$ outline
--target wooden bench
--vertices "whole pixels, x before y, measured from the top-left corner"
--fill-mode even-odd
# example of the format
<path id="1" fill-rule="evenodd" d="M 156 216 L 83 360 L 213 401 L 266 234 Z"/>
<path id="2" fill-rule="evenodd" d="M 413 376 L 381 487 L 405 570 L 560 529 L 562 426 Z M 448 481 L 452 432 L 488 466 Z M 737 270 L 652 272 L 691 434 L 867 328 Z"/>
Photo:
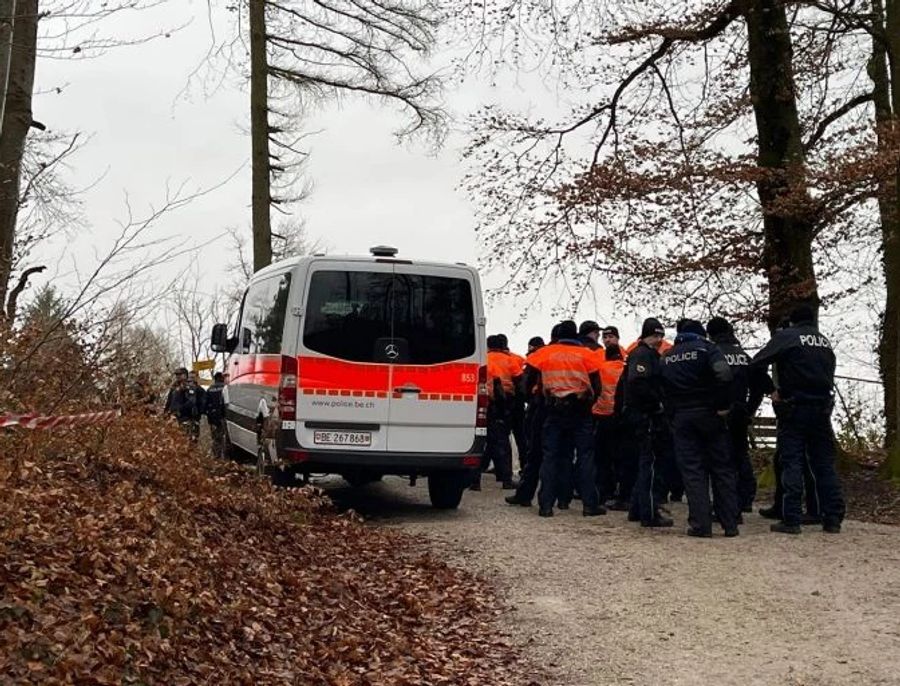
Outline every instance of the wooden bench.
<path id="1" fill-rule="evenodd" d="M 775 417 L 757 416 L 751 422 L 749 435 L 751 445 L 754 449 L 763 448 L 774 448 L 776 443 L 777 433 L 777 421 Z"/>

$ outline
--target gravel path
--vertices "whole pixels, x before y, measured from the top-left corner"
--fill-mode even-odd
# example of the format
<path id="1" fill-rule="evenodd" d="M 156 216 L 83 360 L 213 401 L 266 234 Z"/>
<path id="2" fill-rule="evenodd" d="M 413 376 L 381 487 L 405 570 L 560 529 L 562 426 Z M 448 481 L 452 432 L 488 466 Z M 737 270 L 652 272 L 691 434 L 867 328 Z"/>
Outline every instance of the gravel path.
<path id="1" fill-rule="evenodd" d="M 503 615 L 504 626 L 535 663 L 547 667 L 547 686 L 633 685 L 793 685 L 816 686 L 900 684 L 900 528 L 849 522 L 841 536 L 828 536 L 810 527 L 799 537 L 770 534 L 767 520 L 751 514 L 737 539 L 698 540 L 685 537 L 686 506 L 674 505 L 675 529 L 647 531 L 626 522 L 624 512 L 586 520 L 576 507 L 551 519 L 538 519 L 536 508 L 510 507 L 503 502 L 504 492 L 486 479 L 482 493 L 468 493 L 459 512 L 436 512 L 429 507 L 424 481 L 414 488 L 399 479 L 390 479 L 354 492 L 331 480 L 325 485 L 339 503 L 355 509 L 377 525 L 395 527 L 426 539 L 454 562 L 490 577 L 505 596 L 512 609 Z"/>

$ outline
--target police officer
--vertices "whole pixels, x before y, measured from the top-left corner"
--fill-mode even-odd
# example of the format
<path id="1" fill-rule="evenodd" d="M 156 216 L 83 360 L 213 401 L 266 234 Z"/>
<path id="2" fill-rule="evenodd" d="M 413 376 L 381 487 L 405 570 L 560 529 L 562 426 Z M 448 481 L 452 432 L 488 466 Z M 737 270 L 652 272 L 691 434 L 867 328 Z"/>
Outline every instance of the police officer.
<path id="1" fill-rule="evenodd" d="M 504 500 L 511 505 L 530 506 L 538 487 L 543 456 L 542 434 L 546 415 L 546 406 L 539 380 L 539 373 L 535 366 L 539 358 L 548 352 L 548 348 L 541 337 L 534 337 L 529 342 L 529 354 L 526 358 L 525 374 L 523 380 L 523 391 L 527 399 L 528 453 L 521 480 L 514 495 L 509 496 Z M 552 347 L 558 339 L 558 326 L 554 326 L 550 338 Z"/>
<path id="2" fill-rule="evenodd" d="M 487 358 L 488 391 L 489 395 L 487 436 L 485 453 L 482 459 L 482 472 L 492 460 L 497 480 L 502 482 L 503 490 L 510 490 L 514 488 L 512 480 L 512 459 L 510 441 L 510 418 L 513 404 L 516 400 L 516 389 L 521 373 L 513 359 L 505 352 L 503 339 L 499 336 L 489 336 L 487 340 L 488 351 Z M 471 487 L 472 490 L 481 490 L 479 473 Z"/>
<path id="3" fill-rule="evenodd" d="M 224 399 L 224 376 L 220 371 L 214 374 L 213 383 L 206 392 L 206 412 L 207 420 L 210 430 L 213 456 L 220 459 L 223 455 L 224 441 L 225 404 Z"/>
<path id="4" fill-rule="evenodd" d="M 814 478 L 824 532 L 839 533 L 845 512 L 845 506 L 835 466 L 836 449 L 831 420 L 836 359 L 830 341 L 817 329 L 813 307 L 801 304 L 790 314 L 791 326 L 775 333 L 772 339 L 753 359 L 752 364 L 765 370 L 774 363 L 778 389 L 772 398 L 778 415 L 778 449 L 782 465 L 781 479 L 784 490 L 781 521 L 772 525 L 770 530 L 781 533 L 796 534 L 801 533 L 804 460 L 808 460 Z"/>
<path id="5" fill-rule="evenodd" d="M 165 413 L 174 417 L 182 428 L 195 443 L 199 439 L 200 419 L 202 412 L 201 399 L 197 391 L 197 386 L 189 382 L 187 368 L 177 368 L 174 374 L 174 382 L 168 393 L 164 409 Z"/>
<path id="6" fill-rule="evenodd" d="M 628 357 L 621 381 L 622 387 L 622 405 L 623 419 L 632 438 L 638 462 L 637 476 L 628 520 L 639 521 L 643 527 L 672 527 L 673 521 L 659 512 L 660 500 L 655 488 L 657 462 L 652 443 L 653 419 L 661 412 L 661 387 L 659 347 L 664 339 L 665 331 L 658 319 L 648 318 L 643 323 L 640 338 Z"/>
<path id="7" fill-rule="evenodd" d="M 671 417 L 676 458 L 682 475 L 689 508 L 688 536 L 712 537 L 712 511 L 709 493 L 711 480 L 716 504 L 716 512 L 728 537 L 738 536 L 738 508 L 735 473 L 730 454 L 726 421 L 731 403 L 731 370 L 722 352 L 706 338 L 706 332 L 698 321 L 685 320 L 673 346 L 663 357 L 661 370 L 665 407 Z"/>
<path id="8" fill-rule="evenodd" d="M 608 509 L 627 510 L 623 503 L 630 498 L 630 490 L 623 490 L 621 457 L 620 450 L 620 419 L 615 412 L 615 392 L 625 364 L 621 351 L 617 343 L 612 343 L 596 352 L 601 378 L 601 394 L 594 404 L 593 411 L 595 422 L 595 459 L 597 467 L 597 484 L 602 502 L 610 501 Z M 623 487 L 629 489 L 633 488 L 633 480 Z"/>
<path id="9" fill-rule="evenodd" d="M 728 417 L 729 437 L 732 460 L 736 471 L 738 500 L 742 512 L 751 513 L 757 489 L 757 483 L 749 453 L 748 429 L 752 417 L 756 414 L 764 395 L 770 395 L 775 389 L 767 372 L 758 367 L 750 367 L 750 358 L 736 338 L 732 324 L 722 317 L 714 317 L 707 323 L 707 331 L 711 340 L 723 354 L 731 370 L 733 379 L 731 386 L 730 409 Z"/>
<path id="10" fill-rule="evenodd" d="M 575 451 L 575 477 L 582 500 L 584 517 L 605 514 L 606 510 L 600 505 L 596 488 L 591 407 L 601 390 L 599 373 L 595 355 L 585 348 L 577 338 L 577 329 L 574 321 L 564 321 L 558 326 L 559 343 L 548 348 L 546 353 L 535 360 L 533 369 L 543 390 L 547 415 L 543 430 L 544 458 L 540 473 L 539 514 L 543 517 L 553 516 L 553 505 L 557 498 L 559 473 Z"/>
<path id="11" fill-rule="evenodd" d="M 525 398 L 523 394 L 517 393 L 512 402 L 509 417 L 510 428 L 516 447 L 521 470 L 527 460 L 527 436 L 525 428 Z M 521 377 L 524 372 L 525 358 L 518 354 L 511 351 L 509 347 L 508 338 L 505 334 L 498 334 L 498 340 L 504 351 L 511 359 L 517 369 L 516 377 Z"/>
<path id="12" fill-rule="evenodd" d="M 772 506 L 765 508 L 760 508 L 759 513 L 762 517 L 781 521 L 784 491 L 781 477 L 782 469 L 780 454 L 777 445 L 773 455 L 772 464 L 775 481 L 775 487 Z M 809 466 L 808 458 L 804 463 L 804 486 L 806 505 L 806 513 L 803 517 L 803 525 L 822 524 L 821 520 L 814 479 Z M 790 317 L 785 317 L 777 324 L 776 331 L 791 328 Z M 777 418 L 781 407 L 773 402 L 773 407 Z M 777 391 L 777 377 L 773 384 Z"/>

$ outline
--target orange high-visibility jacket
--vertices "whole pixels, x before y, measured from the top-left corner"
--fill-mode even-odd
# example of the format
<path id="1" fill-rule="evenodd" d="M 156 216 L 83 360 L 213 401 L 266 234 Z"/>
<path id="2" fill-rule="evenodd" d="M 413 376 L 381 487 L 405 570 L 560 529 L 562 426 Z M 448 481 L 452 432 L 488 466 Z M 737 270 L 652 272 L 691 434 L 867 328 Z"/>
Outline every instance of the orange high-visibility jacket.
<path id="1" fill-rule="evenodd" d="M 597 359 L 593 352 L 580 345 L 560 344 L 541 348 L 541 355 L 534 354 L 528 358 L 528 363 L 541 372 L 541 379 L 545 395 L 560 398 L 572 395 L 585 396 L 592 393 L 590 374 L 599 371 Z"/>
<path id="2" fill-rule="evenodd" d="M 519 374 L 523 373 L 526 362 L 526 358 L 518 354 L 511 351 L 506 351 L 506 354 L 514 361 L 514 365 L 517 370 Z"/>
<path id="3" fill-rule="evenodd" d="M 601 416 L 611 416 L 614 412 L 614 404 L 616 387 L 624 369 L 625 364 L 625 360 L 605 360 L 605 354 L 599 364 L 599 368 L 601 380 L 601 394 L 594 404 L 592 411 L 594 415 Z"/>
<path id="4" fill-rule="evenodd" d="M 487 366 L 488 388 L 489 394 L 493 396 L 495 385 L 495 380 L 499 380 L 504 393 L 512 396 L 515 392 L 514 378 L 520 376 L 522 372 L 518 369 L 517 364 L 508 354 L 502 351 L 489 351 L 487 354 Z"/>
<path id="5" fill-rule="evenodd" d="M 665 355 L 673 346 L 673 344 L 667 340 L 663 339 L 660 344 L 659 348 L 657 350 L 661 356 Z M 637 339 L 632 343 L 625 349 L 625 357 L 631 353 L 640 343 L 641 339 Z"/>

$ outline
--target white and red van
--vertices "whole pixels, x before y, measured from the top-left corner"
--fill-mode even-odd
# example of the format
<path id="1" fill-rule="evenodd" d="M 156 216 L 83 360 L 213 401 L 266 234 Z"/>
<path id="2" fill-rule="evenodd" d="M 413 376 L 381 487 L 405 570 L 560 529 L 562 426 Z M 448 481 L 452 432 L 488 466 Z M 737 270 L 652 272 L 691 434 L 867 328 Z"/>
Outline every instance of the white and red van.
<path id="1" fill-rule="evenodd" d="M 255 273 L 244 295 L 235 335 L 230 336 L 224 323 L 213 327 L 213 350 L 231 353 L 227 361 L 226 447 L 231 455 L 241 452 L 255 455 L 259 471 L 292 478 L 301 473 L 339 473 L 352 484 L 375 480 L 384 475 L 427 476 L 432 504 L 442 508 L 457 508 L 472 471 L 480 465 L 486 430 L 485 319 L 478 272 L 464 264 L 438 264 L 399 259 L 394 248 L 373 247 L 371 257 L 309 256 L 282 261 Z"/>

